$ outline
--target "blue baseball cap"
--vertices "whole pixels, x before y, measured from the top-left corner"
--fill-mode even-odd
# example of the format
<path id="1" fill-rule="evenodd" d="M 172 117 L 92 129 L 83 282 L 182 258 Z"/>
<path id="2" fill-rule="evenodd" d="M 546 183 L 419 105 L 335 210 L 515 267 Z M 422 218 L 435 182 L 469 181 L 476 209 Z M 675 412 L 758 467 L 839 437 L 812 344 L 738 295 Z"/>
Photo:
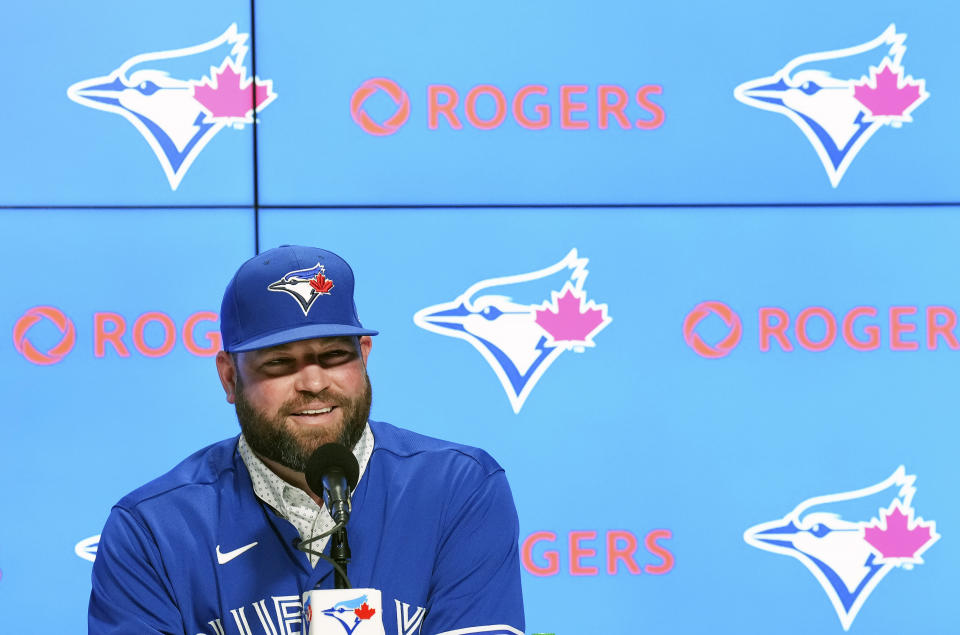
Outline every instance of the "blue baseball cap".
<path id="1" fill-rule="evenodd" d="M 248 351 L 301 340 L 324 337 L 374 335 L 379 332 L 364 328 L 359 321 L 354 300 L 354 275 L 348 263 L 332 252 L 312 247 L 283 245 L 262 253 L 242 264 L 226 287 L 221 305 L 220 324 L 224 350 L 228 352 Z"/>

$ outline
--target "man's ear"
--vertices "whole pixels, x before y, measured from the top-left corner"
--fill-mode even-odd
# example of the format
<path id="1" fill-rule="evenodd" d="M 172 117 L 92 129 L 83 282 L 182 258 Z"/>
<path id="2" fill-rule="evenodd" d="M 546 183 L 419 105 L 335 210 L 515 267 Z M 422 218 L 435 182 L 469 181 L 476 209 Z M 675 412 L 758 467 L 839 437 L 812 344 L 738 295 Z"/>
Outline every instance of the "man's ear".
<path id="1" fill-rule="evenodd" d="M 225 392 L 227 402 L 233 404 L 236 402 L 236 388 L 238 376 L 238 370 L 236 364 L 232 355 L 222 350 L 217 353 L 216 360 L 217 369 L 222 386 Z"/>
<path id="2" fill-rule="evenodd" d="M 368 357 L 372 347 L 372 338 L 369 336 L 361 336 L 359 339 L 359 346 L 361 355 L 363 359 L 364 367 L 366 367 Z"/>

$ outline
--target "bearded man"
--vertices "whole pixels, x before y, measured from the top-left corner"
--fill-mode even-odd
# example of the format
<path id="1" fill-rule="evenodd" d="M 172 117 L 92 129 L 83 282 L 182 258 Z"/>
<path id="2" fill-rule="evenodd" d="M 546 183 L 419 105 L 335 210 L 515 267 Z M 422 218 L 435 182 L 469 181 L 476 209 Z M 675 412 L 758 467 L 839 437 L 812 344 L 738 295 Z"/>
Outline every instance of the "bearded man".
<path id="1" fill-rule="evenodd" d="M 319 553 L 330 548 L 325 536 L 335 525 L 321 499 L 308 486 L 303 472 L 315 449 L 332 441 L 352 450 L 361 472 L 352 497 L 352 514 L 346 529 L 352 551 L 349 576 L 354 587 L 381 590 L 383 632 L 393 635 L 523 634 L 524 622 L 519 570 L 517 514 L 503 469 L 484 451 L 427 437 L 382 422 L 368 421 L 372 392 L 366 369 L 375 331 L 363 328 L 356 314 L 353 271 L 338 255 L 314 247 L 280 246 L 244 262 L 226 288 L 220 310 L 224 347 L 215 360 L 227 401 L 235 405 L 242 434 L 198 451 L 166 474 L 126 496 L 113 508 L 102 533 L 94 566 L 89 615 L 90 634 L 285 634 L 305 632 L 301 601 L 306 590 L 333 588 L 333 568 Z"/>

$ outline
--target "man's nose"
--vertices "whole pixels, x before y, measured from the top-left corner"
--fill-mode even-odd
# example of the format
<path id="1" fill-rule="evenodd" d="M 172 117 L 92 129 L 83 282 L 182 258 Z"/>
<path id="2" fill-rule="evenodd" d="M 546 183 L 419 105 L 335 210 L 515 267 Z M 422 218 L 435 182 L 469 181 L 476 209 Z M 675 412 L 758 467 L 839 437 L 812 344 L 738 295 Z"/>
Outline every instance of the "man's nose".
<path id="1" fill-rule="evenodd" d="M 298 392 L 320 393 L 329 386 L 329 373 L 318 364 L 307 363 L 298 371 L 294 387 Z"/>

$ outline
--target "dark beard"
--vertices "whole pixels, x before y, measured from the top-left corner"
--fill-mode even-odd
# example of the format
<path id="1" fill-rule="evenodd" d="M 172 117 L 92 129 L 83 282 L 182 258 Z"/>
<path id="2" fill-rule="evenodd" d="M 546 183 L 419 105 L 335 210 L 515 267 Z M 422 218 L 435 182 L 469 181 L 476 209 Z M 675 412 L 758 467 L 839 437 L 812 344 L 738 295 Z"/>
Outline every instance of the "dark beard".
<path id="1" fill-rule="evenodd" d="M 238 377 L 235 402 L 237 417 L 245 439 L 254 452 L 298 472 L 304 472 L 307 462 L 314 451 L 326 443 L 338 443 L 352 450 L 362 435 L 368 419 L 372 400 L 372 391 L 369 379 L 365 374 L 365 390 L 355 399 L 350 399 L 340 394 L 323 391 L 315 395 L 303 395 L 284 404 L 273 418 L 269 418 L 262 412 L 257 410 L 246 400 L 241 382 Z M 319 426 L 314 429 L 307 429 L 304 434 L 296 434 L 287 427 L 284 413 L 293 412 L 313 400 L 319 400 L 336 405 L 342 412 L 342 423 L 334 429 Z"/>

